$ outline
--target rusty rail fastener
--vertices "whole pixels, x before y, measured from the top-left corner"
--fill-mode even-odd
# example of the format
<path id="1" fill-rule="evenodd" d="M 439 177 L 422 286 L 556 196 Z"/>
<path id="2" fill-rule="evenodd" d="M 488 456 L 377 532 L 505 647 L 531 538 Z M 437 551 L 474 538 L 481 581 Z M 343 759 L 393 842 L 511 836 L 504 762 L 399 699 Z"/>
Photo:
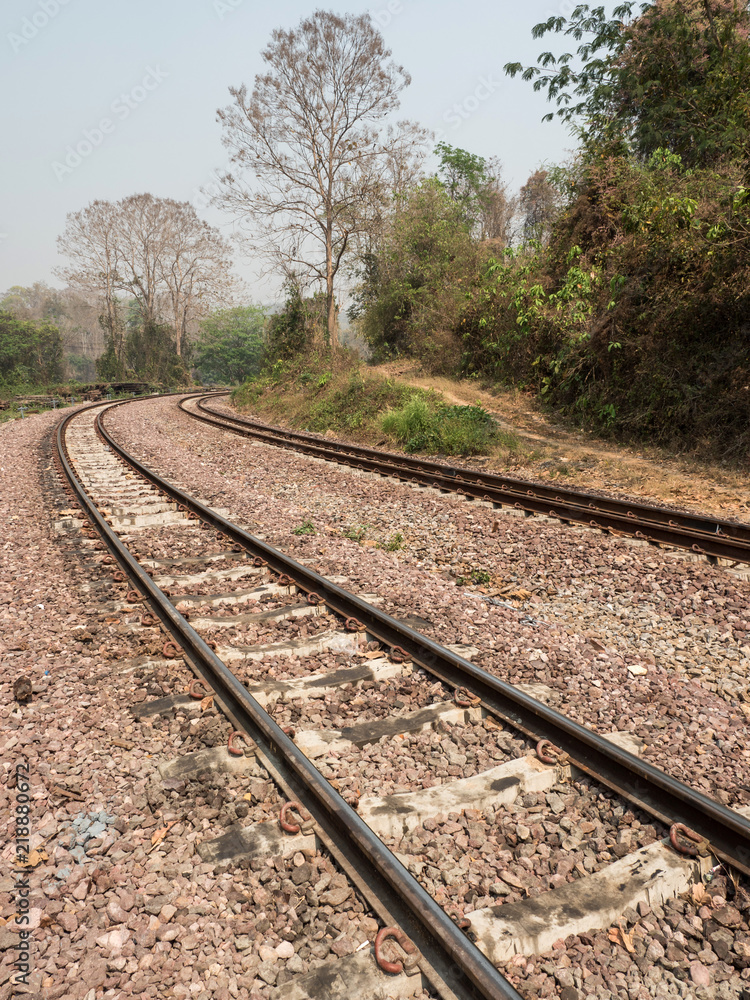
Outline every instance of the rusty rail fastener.
<path id="1" fill-rule="evenodd" d="M 128 591 L 125 598 L 127 603 L 135 604 L 143 600 L 142 595 L 138 591 L 133 589 Z"/>
<path id="2" fill-rule="evenodd" d="M 471 920 L 465 916 L 463 917 L 456 911 L 448 911 L 448 914 L 459 929 L 463 931 L 469 931 L 471 928 Z"/>
<path id="3" fill-rule="evenodd" d="M 209 696 L 213 694 L 213 690 L 208 687 L 205 682 L 198 678 L 194 678 L 191 682 L 188 689 L 188 694 L 192 699 L 201 700 L 205 697 Z M 198 690 L 199 688 L 203 688 L 203 694 Z"/>
<path id="4" fill-rule="evenodd" d="M 463 708 L 473 707 L 481 703 L 481 698 L 471 692 L 465 687 L 457 687 L 454 693 L 454 700 L 456 705 Z"/>
<path id="5" fill-rule="evenodd" d="M 318 605 L 324 603 L 324 599 L 316 592 L 309 592 L 307 595 L 307 600 L 308 604 L 313 605 Z"/>
<path id="6" fill-rule="evenodd" d="M 416 946 L 406 934 L 399 927 L 387 927 L 379 930 L 375 940 L 374 948 L 375 956 L 378 965 L 384 972 L 396 975 L 404 972 L 408 975 L 412 975 L 418 971 L 418 967 L 422 957 Z M 406 958 L 402 960 L 390 961 L 384 958 L 381 952 L 382 944 L 389 939 L 395 939 L 406 954 Z"/>
<path id="7" fill-rule="evenodd" d="M 229 736 L 227 746 L 228 752 L 234 756 L 244 756 L 248 750 L 252 750 L 256 744 L 244 733 L 241 731 L 232 731 Z M 234 744 L 235 739 L 243 739 L 247 745 L 246 751 Z"/>
<path id="8" fill-rule="evenodd" d="M 315 826 L 315 820 L 301 805 L 298 801 L 288 801 L 282 805 L 279 814 L 279 824 L 284 831 L 291 834 L 306 833 L 310 832 Z M 298 824 L 291 821 L 287 818 L 288 812 L 294 811 L 300 818 L 301 822 Z"/>
<path id="9" fill-rule="evenodd" d="M 286 574 L 281 574 L 278 576 L 277 585 L 284 587 L 293 586 L 294 582 L 292 578 Z"/>
<path id="10" fill-rule="evenodd" d="M 390 660 L 395 663 L 403 663 L 410 662 L 412 659 L 411 655 L 401 647 L 395 646 L 390 649 L 389 656 Z"/>
<path id="11" fill-rule="evenodd" d="M 676 823 L 671 826 L 669 836 L 670 842 L 673 848 L 679 853 L 690 857 L 694 857 L 701 853 L 701 849 L 707 846 L 707 841 L 697 833 L 683 824 Z M 678 840 L 678 835 L 694 843 L 686 843 Z"/>
<path id="12" fill-rule="evenodd" d="M 351 632 L 362 632 L 366 631 L 366 626 L 356 618 L 350 617 L 345 619 L 345 630 Z"/>
<path id="13" fill-rule="evenodd" d="M 567 754 L 548 740 L 544 739 L 537 743 L 536 748 L 536 753 L 539 760 L 543 763 L 552 766 L 561 763 L 567 759 Z M 546 747 L 548 752 L 544 752 Z"/>
<path id="14" fill-rule="evenodd" d="M 158 624 L 158 618 L 149 611 L 142 616 L 140 620 L 140 624 L 144 627 L 150 627 L 154 626 Z"/>
<path id="15" fill-rule="evenodd" d="M 183 651 L 178 644 L 172 641 L 168 641 L 163 644 L 162 651 L 165 658 L 172 659 L 179 657 Z"/>

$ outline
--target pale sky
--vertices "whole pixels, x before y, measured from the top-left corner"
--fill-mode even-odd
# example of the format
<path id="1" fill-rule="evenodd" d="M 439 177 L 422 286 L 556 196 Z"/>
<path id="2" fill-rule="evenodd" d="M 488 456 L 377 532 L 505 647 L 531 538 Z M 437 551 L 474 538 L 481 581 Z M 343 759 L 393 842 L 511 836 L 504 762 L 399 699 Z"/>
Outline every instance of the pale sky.
<path id="1" fill-rule="evenodd" d="M 263 67 L 260 54 L 275 27 L 292 27 L 316 8 L 306 0 L 280 0 L 272 5 L 246 0 L 4 0 L 0 14 L 0 133 L 3 137 L 0 215 L 0 291 L 41 280 L 59 286 L 51 270 L 62 262 L 55 244 L 69 214 L 97 199 L 114 200 L 140 192 L 194 202 L 201 215 L 230 235 L 232 222 L 214 209 L 205 209 L 199 192 L 226 163 L 215 111 L 229 102 L 228 86 L 248 84 Z M 400 116 L 416 120 L 449 143 L 485 157 L 500 156 L 511 188 L 516 191 L 538 164 L 563 160 L 575 144 L 562 124 L 540 122 L 548 107 L 543 94 L 534 94 L 531 85 L 505 77 L 502 66 L 509 61 L 534 62 L 547 43 L 530 38 L 533 25 L 554 15 L 571 13 L 572 0 L 542 0 L 448 3 L 443 0 L 379 0 L 372 5 L 342 0 L 326 7 L 340 13 L 371 11 L 394 55 L 413 78 L 404 94 Z M 253 263 L 237 254 L 238 269 L 256 300 L 273 300 L 275 284 L 258 282 Z M 563 42 L 552 38 L 551 45 L 558 52 Z"/>

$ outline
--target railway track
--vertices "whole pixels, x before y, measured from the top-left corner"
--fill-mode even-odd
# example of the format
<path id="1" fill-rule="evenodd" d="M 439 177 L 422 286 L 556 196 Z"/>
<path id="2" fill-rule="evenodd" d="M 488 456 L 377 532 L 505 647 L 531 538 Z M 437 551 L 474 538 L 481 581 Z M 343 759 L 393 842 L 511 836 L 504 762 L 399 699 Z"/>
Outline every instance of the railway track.
<path id="1" fill-rule="evenodd" d="M 750 525 L 686 512 L 557 486 L 551 486 L 401 454 L 395 454 L 270 425 L 208 406 L 208 400 L 220 398 L 223 393 L 211 393 L 201 397 L 193 397 L 180 403 L 180 408 L 194 418 L 261 441 L 382 475 L 392 476 L 408 482 L 461 494 L 467 498 L 489 501 L 498 506 L 512 507 L 529 515 L 544 515 L 564 523 L 575 522 L 607 533 L 626 535 L 656 545 L 665 545 L 687 550 L 715 562 L 721 559 L 733 564 L 750 563 Z"/>
<path id="2" fill-rule="evenodd" d="M 225 744 L 176 756 L 158 765 L 163 780 L 184 783 L 207 771 L 271 778 L 286 803 L 278 819 L 235 827 L 197 847 L 204 862 L 233 865 L 250 856 L 307 858 L 322 850 L 334 858 L 346 884 L 355 888 L 382 926 L 373 946 L 296 977 L 272 994 L 280 999 L 324 996 L 408 996 L 421 987 L 440 997 L 515 997 L 519 995 L 496 968 L 515 954 L 542 952 L 563 936 L 611 924 L 622 910 L 644 901 L 658 905 L 698 882 L 720 860 L 730 869 L 750 874 L 750 822 L 643 761 L 620 735 L 606 740 L 472 664 L 460 651 L 442 646 L 288 557 L 138 463 L 106 431 L 106 406 L 96 405 L 65 418 L 56 439 L 61 471 L 93 529 L 108 547 L 127 592 L 115 606 L 121 614 L 148 604 L 148 612 L 131 614 L 149 634 L 162 630 L 161 651 L 136 665 L 144 679 L 183 658 L 195 678 L 187 692 L 133 706 L 139 720 L 175 715 L 199 720 L 218 706 L 230 722 L 233 735 Z M 511 870 L 495 895 L 507 902 L 451 914 L 420 883 L 400 847 L 434 825 L 435 814 L 456 817 L 513 809 L 521 799 L 561 795 L 582 784 L 606 787 L 655 819 L 653 834 L 636 851 L 601 852 L 591 871 L 574 872 L 539 897 L 513 898 L 520 881 Z M 337 791 L 336 761 L 363 748 L 385 741 L 430 739 L 459 732 L 466 745 L 492 746 L 495 756 L 462 778 L 466 753 L 441 785 L 388 796 Z M 359 703 L 350 725 L 316 727 L 306 706 L 324 695 Z M 175 559 L 155 557 L 153 540 L 168 537 L 183 553 Z M 268 642 L 281 624 L 305 623 L 298 637 Z M 391 703 L 401 686 L 410 689 L 414 709 L 391 711 Z M 295 662 L 299 669 L 271 678 L 267 663 Z M 542 826 L 520 834 L 519 849 L 530 836 L 545 837 Z M 401 940 L 401 952 L 387 956 L 392 936 Z M 286 723 L 290 705 L 299 717 L 292 731 Z M 601 833 L 616 841 L 617 827 Z"/>

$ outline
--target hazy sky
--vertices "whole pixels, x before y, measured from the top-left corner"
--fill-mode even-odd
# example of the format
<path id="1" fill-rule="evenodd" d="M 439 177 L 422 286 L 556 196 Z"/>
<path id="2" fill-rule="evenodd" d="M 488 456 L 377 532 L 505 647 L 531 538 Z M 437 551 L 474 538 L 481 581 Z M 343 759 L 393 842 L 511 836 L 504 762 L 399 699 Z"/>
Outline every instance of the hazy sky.
<path id="1" fill-rule="evenodd" d="M 55 245 L 67 215 L 96 199 L 115 199 L 141 192 L 195 202 L 202 216 L 231 234 L 232 222 L 212 209 L 204 209 L 199 191 L 226 162 L 215 111 L 229 102 L 228 85 L 251 84 L 263 65 L 259 54 L 274 27 L 292 27 L 316 8 L 307 0 L 279 0 L 274 4 L 242 0 L 5 0 L 0 15 L 0 69 L 3 184 L 0 206 L 0 290 L 41 280 L 58 285 L 51 269 L 61 262 Z M 326 6 L 338 12 L 372 12 L 397 60 L 412 74 L 412 85 L 403 93 L 402 114 L 438 132 L 445 141 L 486 157 L 500 156 L 512 189 L 517 189 L 541 162 L 561 160 L 573 144 L 564 126 L 540 122 L 548 108 L 543 94 L 535 94 L 530 85 L 504 76 L 503 65 L 509 61 L 533 62 L 546 43 L 531 39 L 531 26 L 555 14 L 569 14 L 572 0 L 528 0 L 524 3 L 429 0 L 378 0 L 372 5 L 342 1 Z M 274 286 L 254 281 L 254 263 L 238 254 L 238 269 L 257 299 L 272 299 Z"/>

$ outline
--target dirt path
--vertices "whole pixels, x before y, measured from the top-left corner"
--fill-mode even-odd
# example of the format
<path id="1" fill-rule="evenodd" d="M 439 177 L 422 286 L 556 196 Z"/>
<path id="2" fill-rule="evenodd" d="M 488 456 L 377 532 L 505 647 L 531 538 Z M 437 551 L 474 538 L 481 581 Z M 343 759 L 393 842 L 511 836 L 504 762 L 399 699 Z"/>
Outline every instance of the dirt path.
<path id="1" fill-rule="evenodd" d="M 658 448 L 635 448 L 603 441 L 592 434 L 555 423 L 553 418 L 543 412 L 533 397 L 514 391 L 486 391 L 470 380 L 457 381 L 442 377 L 427 376 L 410 362 L 392 362 L 375 368 L 384 376 L 394 377 L 420 388 L 437 390 L 449 402 L 461 405 L 478 403 L 494 416 L 505 430 L 512 431 L 521 439 L 523 450 L 512 470 L 513 474 L 557 482 L 580 488 L 625 494 L 689 510 L 707 512 L 723 518 L 750 521 L 750 482 L 748 476 L 737 471 L 672 454 Z"/>

